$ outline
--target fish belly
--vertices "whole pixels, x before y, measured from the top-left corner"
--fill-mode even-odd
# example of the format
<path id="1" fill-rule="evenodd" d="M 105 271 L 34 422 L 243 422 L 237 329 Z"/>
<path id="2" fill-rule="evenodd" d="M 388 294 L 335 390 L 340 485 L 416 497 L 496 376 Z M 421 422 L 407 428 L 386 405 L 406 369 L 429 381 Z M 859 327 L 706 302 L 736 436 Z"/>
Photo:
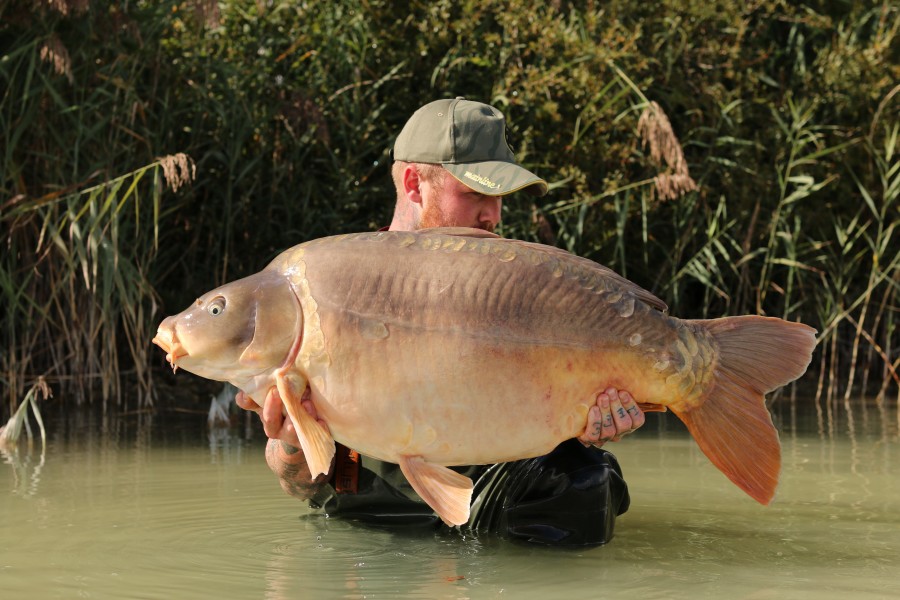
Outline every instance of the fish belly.
<path id="1" fill-rule="evenodd" d="M 545 454 L 563 440 L 578 436 L 585 428 L 588 409 L 595 403 L 596 395 L 611 385 L 624 389 L 637 387 L 636 368 L 610 353 L 539 348 L 513 348 L 508 345 L 468 342 L 450 337 L 429 342 L 384 344 L 375 351 L 356 352 L 351 358 L 335 351 L 334 358 L 346 368 L 332 368 L 311 380 L 316 404 L 336 439 L 370 456 L 394 462 L 402 456 L 422 456 L 431 462 L 448 465 L 500 462 Z"/>
<path id="2" fill-rule="evenodd" d="M 466 340 L 456 336 L 423 339 L 426 334 L 362 350 L 364 343 L 348 346 L 356 349 L 350 356 L 335 349 L 333 366 L 310 378 L 316 404 L 338 441 L 379 459 L 397 462 L 400 456 L 423 455 L 428 461 L 448 465 L 487 464 L 544 455 L 563 441 L 581 435 L 587 426 L 587 414 L 599 394 L 609 388 L 627 390 L 642 403 L 664 407 L 684 402 L 682 379 L 670 367 L 661 374 L 653 367 L 660 362 L 617 347 L 581 349 L 534 345 L 523 347 L 507 343 Z"/>

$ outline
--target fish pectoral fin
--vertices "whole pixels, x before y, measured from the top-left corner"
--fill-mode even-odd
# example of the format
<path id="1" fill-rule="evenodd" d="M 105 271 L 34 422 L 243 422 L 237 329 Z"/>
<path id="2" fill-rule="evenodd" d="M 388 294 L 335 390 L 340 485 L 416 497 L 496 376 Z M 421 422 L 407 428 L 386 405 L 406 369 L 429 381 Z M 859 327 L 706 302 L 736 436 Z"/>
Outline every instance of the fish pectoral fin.
<path id="1" fill-rule="evenodd" d="M 637 402 L 638 406 L 642 412 L 667 412 L 667 407 L 662 405 L 656 404 L 652 404 Z"/>
<path id="2" fill-rule="evenodd" d="M 419 496 L 449 525 L 462 525 L 468 522 L 473 485 L 471 479 L 446 467 L 427 462 L 420 456 L 402 456 L 399 463 L 401 470 Z"/>
<path id="3" fill-rule="evenodd" d="M 295 428 L 313 480 L 320 474 L 329 473 L 335 452 L 335 443 L 330 433 L 311 416 L 302 406 L 301 401 L 306 385 L 305 381 L 297 381 L 298 376 L 278 371 L 276 375 L 276 384 L 280 397 Z"/>

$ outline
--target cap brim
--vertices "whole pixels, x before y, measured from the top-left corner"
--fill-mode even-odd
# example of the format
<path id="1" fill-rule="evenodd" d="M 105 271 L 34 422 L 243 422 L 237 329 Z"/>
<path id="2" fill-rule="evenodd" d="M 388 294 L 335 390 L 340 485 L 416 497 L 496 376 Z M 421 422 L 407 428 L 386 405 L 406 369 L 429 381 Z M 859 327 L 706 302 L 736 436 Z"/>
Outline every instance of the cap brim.
<path id="1" fill-rule="evenodd" d="M 548 185 L 544 180 L 527 170 L 514 163 L 499 161 L 482 161 L 484 162 L 461 164 L 442 164 L 458 181 L 477 192 L 494 196 L 501 196 L 522 190 L 537 196 L 544 196 L 548 190 Z"/>

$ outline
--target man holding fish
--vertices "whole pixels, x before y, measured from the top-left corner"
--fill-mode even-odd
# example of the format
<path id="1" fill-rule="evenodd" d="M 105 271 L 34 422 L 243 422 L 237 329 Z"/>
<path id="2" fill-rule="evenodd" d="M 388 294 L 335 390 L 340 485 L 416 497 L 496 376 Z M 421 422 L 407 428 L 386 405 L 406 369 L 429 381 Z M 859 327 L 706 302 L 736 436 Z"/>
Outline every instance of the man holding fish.
<path id="1" fill-rule="evenodd" d="M 242 391 L 241 406 L 258 405 L 269 437 L 295 441 L 280 419 L 279 401 L 288 414 L 302 453 L 272 443 L 268 457 L 288 490 L 331 513 L 382 522 L 403 521 L 435 511 L 443 522 L 551 544 L 594 544 L 608 541 L 615 516 L 628 506 L 624 483 L 611 455 L 594 452 L 578 443 L 599 444 L 641 425 L 641 410 L 669 410 L 681 420 L 710 462 L 751 498 L 767 506 L 776 494 L 781 466 L 781 446 L 765 396 L 804 375 L 818 342 L 815 329 L 801 323 L 757 315 L 724 316 L 712 319 L 682 319 L 668 314 L 666 303 L 607 267 L 551 246 L 503 238 L 486 230 L 499 220 L 499 199 L 505 192 L 535 186 L 543 193 L 544 182 L 518 166 L 506 144 L 502 116 L 490 107 L 457 99 L 424 106 L 404 128 L 394 148 L 400 205 L 396 227 L 422 227 L 434 221 L 481 225 L 344 234 L 309 241 L 285 250 L 258 272 L 205 293 L 184 310 L 161 321 L 155 339 L 171 366 L 214 380 L 229 381 Z M 430 182 L 419 161 L 435 161 L 445 173 L 439 183 Z M 313 484 L 291 485 L 304 475 Z M 486 470 L 462 466 L 489 464 Z"/>
<path id="2" fill-rule="evenodd" d="M 590 410 L 583 434 L 576 440 L 564 442 L 546 456 L 487 466 L 458 467 L 453 469 L 475 480 L 470 528 L 539 543 L 567 545 L 603 544 L 611 539 L 615 517 L 627 510 L 630 498 L 618 464 L 611 454 L 598 448 L 608 441 L 614 441 L 644 424 L 644 415 L 628 392 L 611 388 L 598 395 Z M 492 232 L 500 221 L 502 197 L 520 190 L 543 196 L 548 190 L 547 183 L 517 164 L 506 140 L 505 119 L 499 110 L 485 104 L 460 98 L 434 101 L 417 110 L 401 131 L 394 148 L 392 173 L 398 198 L 389 231 L 411 231 L 439 227 L 472 227 Z M 284 491 L 330 514 L 385 524 L 437 520 L 431 508 L 420 500 L 395 464 L 374 460 L 339 445 L 331 471 L 312 480 L 293 422 L 283 415 L 283 405 L 277 389 L 272 388 L 261 407 L 242 392 L 235 398 L 239 407 L 259 413 L 269 440 L 266 451 L 267 464 L 279 477 Z M 307 390 L 301 405 L 313 418 L 317 416 Z"/>

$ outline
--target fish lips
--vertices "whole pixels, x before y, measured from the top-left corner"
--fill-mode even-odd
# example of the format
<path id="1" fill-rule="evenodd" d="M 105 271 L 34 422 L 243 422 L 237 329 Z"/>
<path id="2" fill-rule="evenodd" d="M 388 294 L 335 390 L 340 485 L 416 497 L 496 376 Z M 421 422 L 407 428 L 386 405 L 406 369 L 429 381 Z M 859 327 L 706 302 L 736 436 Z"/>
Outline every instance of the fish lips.
<path id="1" fill-rule="evenodd" d="M 173 373 L 178 367 L 177 361 L 182 358 L 188 356 L 188 353 L 178 340 L 175 331 L 174 323 L 169 323 L 170 317 L 163 321 L 158 330 L 156 336 L 152 339 L 152 343 L 156 344 L 166 352 L 166 359 L 173 369 Z"/>

